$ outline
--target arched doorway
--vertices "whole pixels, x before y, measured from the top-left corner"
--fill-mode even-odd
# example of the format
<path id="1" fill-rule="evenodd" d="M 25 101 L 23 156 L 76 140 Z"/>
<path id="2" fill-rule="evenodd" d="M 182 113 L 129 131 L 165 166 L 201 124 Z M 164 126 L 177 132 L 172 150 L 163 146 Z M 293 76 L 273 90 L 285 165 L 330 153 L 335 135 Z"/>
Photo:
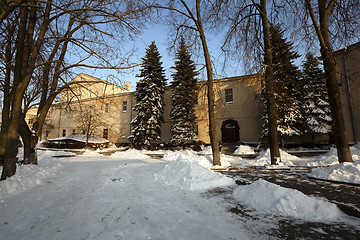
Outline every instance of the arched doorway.
<path id="1" fill-rule="evenodd" d="M 225 143 L 237 142 L 240 140 L 239 133 L 239 126 L 237 121 L 228 119 L 230 120 L 223 121 L 221 130 L 222 134 L 222 142 Z"/>

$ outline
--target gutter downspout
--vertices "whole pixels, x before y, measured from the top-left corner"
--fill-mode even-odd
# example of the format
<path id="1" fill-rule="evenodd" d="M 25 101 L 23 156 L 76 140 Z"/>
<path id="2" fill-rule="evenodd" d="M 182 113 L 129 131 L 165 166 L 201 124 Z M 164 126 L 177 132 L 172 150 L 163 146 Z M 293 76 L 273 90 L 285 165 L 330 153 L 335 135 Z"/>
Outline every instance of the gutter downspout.
<path id="1" fill-rule="evenodd" d="M 61 121 L 61 117 L 62 107 L 60 102 L 59 107 L 60 107 L 59 110 L 59 122 L 58 133 L 58 137 L 60 137 L 60 133 Z"/>
<path id="2" fill-rule="evenodd" d="M 348 95 L 348 99 L 351 116 L 352 121 L 353 135 L 355 144 L 357 144 L 358 141 L 357 134 L 356 122 L 354 112 L 350 86 L 348 70 L 347 59 L 347 55 L 346 57 L 347 51 L 347 47 L 345 47 L 344 50 L 344 64 L 345 78 L 347 90 Z"/>
<path id="3" fill-rule="evenodd" d="M 130 110 L 129 108 L 130 114 L 130 119 L 129 124 L 130 122 L 130 129 L 129 127 L 130 131 L 129 136 L 133 135 L 132 134 L 132 127 L 131 122 L 133 119 L 132 115 L 133 107 L 133 94 L 130 93 Z"/>

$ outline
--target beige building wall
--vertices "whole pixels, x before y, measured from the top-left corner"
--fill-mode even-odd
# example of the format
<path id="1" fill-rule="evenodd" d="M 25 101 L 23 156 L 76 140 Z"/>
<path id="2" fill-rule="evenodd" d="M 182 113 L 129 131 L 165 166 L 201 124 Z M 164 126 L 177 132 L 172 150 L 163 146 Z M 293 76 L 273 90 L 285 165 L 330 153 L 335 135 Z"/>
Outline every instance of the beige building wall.
<path id="1" fill-rule="evenodd" d="M 222 130 L 225 126 L 227 120 L 232 120 L 237 122 L 239 129 L 239 141 L 248 142 L 258 142 L 261 136 L 262 120 L 262 105 L 259 93 L 261 89 L 261 80 L 259 75 L 254 75 L 250 76 L 246 76 L 229 78 L 215 81 L 214 87 L 215 91 L 215 114 L 217 130 L 217 133 L 219 141 L 224 141 L 224 133 Z M 199 89 L 198 103 L 196 110 L 199 136 L 199 140 L 209 143 L 210 141 L 208 131 L 209 124 L 208 120 L 207 95 L 207 87 L 206 82 L 199 82 Z M 226 101 L 225 93 L 227 89 L 232 90 L 233 101 Z"/>
<path id="2" fill-rule="evenodd" d="M 125 83 L 125 88 L 120 87 L 116 85 L 100 79 L 86 74 L 81 73 L 74 78 L 69 84 L 69 88 L 65 90 L 61 93 L 61 102 L 73 101 L 91 98 L 107 96 L 124 92 L 130 91 L 130 83 L 128 82 Z"/>
<path id="3" fill-rule="evenodd" d="M 105 129 L 108 129 L 108 139 L 113 142 L 124 143 L 129 142 L 128 138 L 131 134 L 131 120 L 136 116 L 136 112 L 132 111 L 135 104 L 134 92 L 129 92 L 130 88 L 129 83 L 123 88 L 85 74 L 80 74 L 72 80 L 75 84 L 71 88 L 72 92 L 68 90 L 63 92 L 61 96 L 61 102 L 53 105 L 48 115 L 43 131 L 42 139 L 51 138 L 62 136 L 65 129 L 65 135 L 70 135 L 74 132 L 79 133 L 76 127 L 76 114 L 83 110 L 87 106 L 95 107 L 100 114 L 100 118 L 108 124 L 99 128 L 96 135 L 102 137 Z M 259 75 L 244 76 L 228 78 L 215 81 L 215 111 L 218 139 L 223 142 L 229 132 L 238 134 L 238 141 L 249 142 L 259 142 L 262 128 L 262 104 L 259 94 L 261 87 L 261 80 Z M 360 42 L 343 49 L 336 51 L 335 55 L 344 117 L 348 138 L 351 143 L 360 140 Z M 195 108 L 197 119 L 198 139 L 206 143 L 210 143 L 208 131 L 207 90 L 206 80 L 198 83 L 198 103 Z M 168 142 L 172 136 L 170 131 L 171 125 L 170 117 L 171 105 L 171 88 L 167 87 L 165 92 L 164 122 L 162 126 L 161 142 Z M 304 138 L 304 139 L 293 140 L 300 143 L 310 141 Z M 28 120 L 32 121 L 33 112 L 29 112 Z M 230 91 L 232 95 L 232 101 L 228 100 Z M 126 102 L 126 111 L 124 111 L 124 102 Z M 229 126 L 234 128 L 230 130 Z"/>
<path id="4" fill-rule="evenodd" d="M 334 53 L 336 61 L 337 73 L 340 88 L 342 105 L 344 119 L 346 127 L 346 132 L 350 143 L 358 142 L 360 138 L 360 70 L 360 42 L 339 50 Z"/>
<path id="5" fill-rule="evenodd" d="M 87 99 L 76 101 L 66 102 L 54 104 L 48 114 L 47 120 L 43 130 L 43 134 L 42 139 L 54 138 L 58 137 L 67 136 L 74 134 L 83 133 L 79 127 L 79 120 L 86 111 L 94 111 L 94 118 L 96 118 L 96 125 L 98 126 L 94 134 L 95 136 L 104 137 L 104 129 L 107 129 L 107 138 L 112 142 L 117 142 L 119 143 L 128 142 L 127 138 L 131 135 L 130 122 L 134 115 L 134 113 L 131 106 L 134 101 L 134 97 L 133 93 L 127 92 L 122 93 L 100 98 Z"/>
<path id="6" fill-rule="evenodd" d="M 61 103 L 53 104 L 48 114 L 45 125 L 43 129 L 42 139 L 46 139 L 72 135 L 78 133 L 83 133 L 79 126 L 79 118 L 88 111 L 94 111 L 94 116 L 98 126 L 93 135 L 104 137 L 105 128 L 106 130 L 108 139 L 113 142 L 128 142 L 127 138 L 130 134 L 130 119 L 132 119 L 133 114 L 131 105 L 133 101 L 133 93 L 130 92 L 130 83 L 126 81 L 125 89 L 97 78 L 84 74 L 80 74 L 71 81 L 70 88 L 63 91 L 60 97 Z"/>
<path id="7" fill-rule="evenodd" d="M 130 122 L 136 116 L 136 112 L 132 111 L 135 104 L 134 92 L 125 92 L 125 91 L 114 93 L 111 91 L 102 96 L 88 96 L 84 99 L 85 90 L 78 88 L 74 85 L 72 88 L 72 94 L 81 95 L 82 99 L 73 97 L 68 90 L 64 92 L 65 96 L 61 96 L 62 102 L 53 105 L 48 115 L 46 125 L 44 126 L 42 139 L 46 139 L 70 135 L 74 133 L 81 133 L 77 127 L 77 122 L 80 115 L 87 108 L 95 108 L 97 113 L 96 117 L 106 124 L 99 126 L 95 135 L 103 137 L 104 129 L 107 129 L 108 135 L 108 139 L 112 142 L 121 143 L 125 143 L 129 142 L 128 138 L 131 134 L 131 127 Z M 221 142 L 223 139 L 222 129 L 225 123 L 230 120 L 235 121 L 238 126 L 235 130 L 239 136 L 238 141 L 251 142 L 258 142 L 260 137 L 262 124 L 261 118 L 262 112 L 262 104 L 258 94 L 261 88 L 261 82 L 258 75 L 252 75 L 250 76 L 236 77 L 218 80 L 215 81 L 216 105 L 215 111 L 218 137 Z M 207 90 L 206 82 L 198 82 L 198 103 L 195 108 L 197 117 L 198 139 L 206 143 L 210 143 L 208 131 Z M 170 101 L 172 89 L 168 86 L 165 91 L 164 123 L 162 123 L 161 132 L 161 142 L 168 142 L 171 137 L 171 123 L 170 119 L 171 103 Z M 95 79 L 96 83 L 89 83 L 93 89 L 98 89 L 103 90 L 104 84 Z M 225 92 L 230 90 L 231 89 L 232 97 L 232 101 L 226 101 Z"/>

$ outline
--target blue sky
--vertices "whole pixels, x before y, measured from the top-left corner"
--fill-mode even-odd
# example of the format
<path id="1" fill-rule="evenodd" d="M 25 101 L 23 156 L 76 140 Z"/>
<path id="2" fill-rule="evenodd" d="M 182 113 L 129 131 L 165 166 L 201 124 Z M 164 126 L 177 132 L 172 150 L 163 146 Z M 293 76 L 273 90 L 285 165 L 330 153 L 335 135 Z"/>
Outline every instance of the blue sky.
<path id="1" fill-rule="evenodd" d="M 145 54 L 145 48 L 154 40 L 162 57 L 163 66 L 169 83 L 171 80 L 171 67 L 174 66 L 175 53 L 170 53 L 168 49 L 169 45 L 168 41 L 171 37 L 169 35 L 169 31 L 166 26 L 159 24 L 149 24 L 147 29 L 132 42 L 128 42 L 128 48 L 136 47 L 136 51 L 131 62 L 140 63 Z M 213 68 L 215 73 L 214 78 L 220 78 L 236 76 L 240 76 L 246 74 L 241 62 L 233 61 L 226 64 L 226 69 L 223 69 L 223 56 L 220 49 L 223 39 L 221 33 L 205 32 L 211 57 L 213 61 Z M 84 73 L 106 80 L 107 80 L 109 75 L 114 75 L 120 82 L 125 83 L 125 80 L 131 82 L 131 90 L 134 91 L 136 87 L 136 82 L 140 79 L 135 76 L 139 73 L 140 66 L 129 70 L 124 70 L 119 74 L 118 72 L 111 70 L 92 70 L 82 69 Z M 193 59 L 198 66 L 198 70 L 204 63 L 203 58 L 197 59 L 193 54 Z M 301 55 L 305 56 L 305 50 L 299 45 L 297 47 L 295 42 L 294 46 L 294 50 L 298 51 Z M 295 64 L 300 67 L 304 58 L 305 57 L 301 57 L 295 60 Z M 199 80 L 206 79 L 204 75 L 198 75 Z M 198 54 L 202 56 L 202 52 Z M 319 55 L 319 53 L 315 53 L 315 55 Z"/>
<path id="2" fill-rule="evenodd" d="M 169 52 L 168 48 L 169 32 L 167 28 L 162 25 L 153 24 L 148 27 L 135 41 L 129 44 L 129 48 L 133 46 L 137 49 L 135 56 L 132 60 L 137 63 L 141 62 L 141 58 L 145 56 L 145 48 L 150 45 L 153 40 L 156 44 L 162 57 L 163 66 L 166 72 L 166 76 L 168 80 L 168 84 L 171 80 L 171 72 L 170 68 L 174 66 L 175 54 Z M 222 65 L 218 62 L 217 64 L 215 59 L 218 59 L 221 54 L 220 47 L 221 39 L 209 33 L 208 32 L 207 39 L 210 53 L 215 64 L 214 66 L 218 77 L 224 77 L 240 75 L 245 74 L 239 69 L 233 69 L 229 68 L 226 72 L 222 71 Z M 116 71 L 106 70 L 100 70 L 96 71 L 92 70 L 87 70 L 83 69 L 85 73 L 106 80 L 108 75 L 117 75 L 116 77 L 120 79 L 123 82 L 127 81 L 131 82 L 132 90 L 135 90 L 136 82 L 140 79 L 135 76 L 139 73 L 140 66 L 129 70 L 125 70 L 119 75 Z M 196 58 L 194 55 L 193 59 L 197 65 L 199 63 L 199 69 L 203 62 L 201 59 L 196 62 Z M 203 78 L 200 75 L 199 78 Z"/>

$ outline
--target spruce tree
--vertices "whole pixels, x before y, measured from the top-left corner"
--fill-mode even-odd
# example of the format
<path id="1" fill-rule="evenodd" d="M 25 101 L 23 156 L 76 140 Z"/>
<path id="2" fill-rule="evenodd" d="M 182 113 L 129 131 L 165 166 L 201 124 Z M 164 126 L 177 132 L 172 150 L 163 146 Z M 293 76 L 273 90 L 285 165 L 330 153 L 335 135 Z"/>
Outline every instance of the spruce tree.
<path id="1" fill-rule="evenodd" d="M 140 74 L 136 75 L 141 79 L 137 82 L 135 95 L 136 103 L 134 109 L 138 113 L 131 123 L 133 128 L 132 132 L 134 136 L 133 143 L 136 148 L 147 147 L 152 147 L 155 141 L 160 140 L 161 134 L 161 123 L 163 120 L 164 93 L 166 82 L 160 54 L 154 42 L 152 42 L 146 50 L 146 54 L 144 58 L 142 58 L 143 62 L 140 70 Z"/>
<path id="2" fill-rule="evenodd" d="M 196 78 L 197 74 L 195 71 L 196 68 L 194 63 L 191 59 L 191 55 L 189 52 L 184 40 L 181 38 L 179 50 L 176 55 L 175 67 L 173 68 L 176 70 L 174 74 L 172 74 L 173 80 L 171 84 L 172 89 L 171 102 L 171 112 L 170 117 L 172 125 L 171 126 L 171 143 L 176 146 L 182 145 L 183 146 L 187 146 L 195 142 L 197 138 L 196 135 L 196 126 L 195 122 L 196 118 L 194 107 L 197 100 L 197 89 Z"/>
<path id="3" fill-rule="evenodd" d="M 332 130 L 331 126 L 332 120 L 330 116 L 330 107 L 328 101 L 328 96 L 325 77 L 323 70 L 319 66 L 319 61 L 310 53 L 306 53 L 306 59 L 303 64 L 302 69 L 301 85 L 302 87 L 302 113 L 304 117 L 304 129 L 305 133 L 312 135 L 312 140 L 314 144 L 314 134 L 320 133 L 327 134 L 331 132 Z"/>
<path id="4" fill-rule="evenodd" d="M 279 26 L 271 27 L 271 35 L 270 37 L 271 43 L 274 75 L 275 89 L 276 116 L 278 125 L 277 128 L 281 136 L 287 136 L 300 135 L 301 133 L 300 126 L 302 117 L 300 108 L 298 79 L 300 75 L 300 71 L 298 70 L 296 65 L 294 65 L 293 60 L 299 57 L 298 53 L 293 50 L 293 45 L 291 42 L 287 42 L 283 36 L 284 32 L 280 30 Z M 265 123 L 264 126 L 263 135 L 267 135 L 266 126 L 267 120 L 266 111 L 263 117 Z"/>

